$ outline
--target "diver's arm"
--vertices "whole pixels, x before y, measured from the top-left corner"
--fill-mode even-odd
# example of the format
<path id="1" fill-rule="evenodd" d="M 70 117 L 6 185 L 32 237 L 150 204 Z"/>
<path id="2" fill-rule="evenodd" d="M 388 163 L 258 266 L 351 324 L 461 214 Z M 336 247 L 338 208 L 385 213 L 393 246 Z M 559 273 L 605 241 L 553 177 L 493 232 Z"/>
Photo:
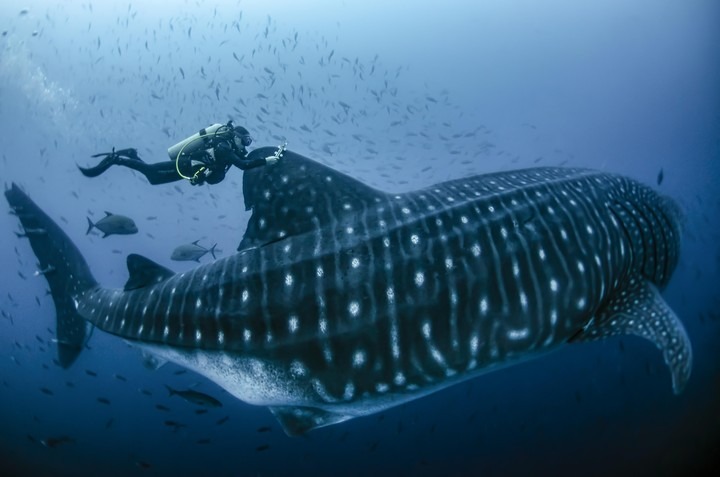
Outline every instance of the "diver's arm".
<path id="1" fill-rule="evenodd" d="M 231 161 L 233 165 L 243 170 L 246 170 L 266 165 L 266 161 L 265 158 L 261 158 L 249 159 L 239 156 L 233 153 Z"/>
<path id="2" fill-rule="evenodd" d="M 242 170 L 246 170 L 266 165 L 267 163 L 266 158 L 256 158 L 250 159 L 237 153 L 228 145 L 224 144 L 221 144 L 215 147 L 215 154 L 216 158 L 220 156 L 227 162 Z"/>

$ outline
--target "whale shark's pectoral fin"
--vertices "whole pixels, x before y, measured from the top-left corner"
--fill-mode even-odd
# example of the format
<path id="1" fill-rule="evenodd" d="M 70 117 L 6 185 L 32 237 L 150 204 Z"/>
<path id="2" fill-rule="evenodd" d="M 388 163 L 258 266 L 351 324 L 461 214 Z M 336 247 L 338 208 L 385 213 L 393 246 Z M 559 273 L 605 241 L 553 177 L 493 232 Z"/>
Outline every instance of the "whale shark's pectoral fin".
<path id="1" fill-rule="evenodd" d="M 270 406 L 270 410 L 280 423 L 287 435 L 292 436 L 297 436 L 316 428 L 322 427 L 341 422 L 353 418 L 351 416 L 329 412 L 318 408 L 308 407 L 276 406 Z"/>
<path id="2" fill-rule="evenodd" d="M 692 362 L 692 347 L 686 332 L 679 318 L 663 299 L 656 287 L 643 278 L 631 279 L 627 289 L 621 291 L 606 304 L 593 321 L 570 340 L 573 341 L 593 340 L 620 334 L 633 334 L 651 340 L 663 353 L 664 359 L 670 370 L 675 394 L 682 392 L 691 374 Z"/>

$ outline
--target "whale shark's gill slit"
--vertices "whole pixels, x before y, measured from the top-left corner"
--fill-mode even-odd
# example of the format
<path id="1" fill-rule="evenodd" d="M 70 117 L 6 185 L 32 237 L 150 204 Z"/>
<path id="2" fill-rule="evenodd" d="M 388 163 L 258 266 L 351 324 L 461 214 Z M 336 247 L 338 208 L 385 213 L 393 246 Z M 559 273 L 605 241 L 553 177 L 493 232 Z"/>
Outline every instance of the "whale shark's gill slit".
<path id="1" fill-rule="evenodd" d="M 648 208 L 648 213 L 653 216 L 656 225 L 659 225 L 653 229 L 659 229 L 659 237 L 656 237 L 654 250 L 656 267 L 655 270 L 655 275 L 651 278 L 656 279 L 659 287 L 661 288 L 665 285 L 669 272 L 668 268 L 669 262 L 665 257 L 667 253 L 667 245 L 669 242 L 667 234 L 671 232 L 667 222 L 660 213 L 652 208 Z"/>
<path id="2" fill-rule="evenodd" d="M 655 281 L 662 281 L 661 274 L 658 269 L 661 265 L 661 259 L 658 254 L 661 247 L 664 241 L 663 232 L 660 225 L 655 215 L 649 207 L 637 206 L 638 212 L 646 223 L 646 228 L 642 230 L 643 236 L 648 238 L 644 242 L 645 247 L 648 251 L 648 257 L 644 271 L 644 276 L 649 279 Z"/>

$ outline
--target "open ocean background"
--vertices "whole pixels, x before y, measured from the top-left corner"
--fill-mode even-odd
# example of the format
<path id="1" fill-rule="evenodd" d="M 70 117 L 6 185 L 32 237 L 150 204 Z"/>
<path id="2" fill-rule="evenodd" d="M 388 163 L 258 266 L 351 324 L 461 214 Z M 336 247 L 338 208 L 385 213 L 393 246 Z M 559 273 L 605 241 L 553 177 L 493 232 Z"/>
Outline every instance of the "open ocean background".
<path id="1" fill-rule="evenodd" d="M 33 1 L 0 3 L 0 175 L 5 183 L 18 182 L 76 242 L 101 285 L 122 287 L 127 277 L 125 255 L 138 252 L 178 272 L 195 264 L 170 262 L 170 252 L 182 243 L 218 244 L 222 257 L 235 252 L 249 216 L 242 200 L 242 172 L 234 168 L 219 186 L 193 187 L 184 182 L 154 187 L 129 169 L 114 168 L 95 180 L 83 177 L 75 166 L 95 164 L 90 154 L 133 146 L 147 162 L 167 160 L 166 148 L 205 126 L 231 118 L 251 131 L 257 145 L 277 145 L 286 137 L 289 148 L 385 190 L 405 191 L 472 174 L 537 166 L 581 166 L 624 174 L 653 185 L 679 202 L 686 214 L 681 261 L 664 296 L 686 325 L 694 350 L 694 372 L 684 393 L 675 397 L 660 353 L 648 342 L 632 336 L 568 346 L 548 356 L 489 374 L 386 412 L 288 438 L 267 409 L 241 403 L 204 378 L 170 364 L 154 372 L 144 368 L 139 352 L 115 337 L 97 331 L 74 366 L 66 372 L 54 364 L 54 308 L 44 279 L 33 277 L 35 258 L 26 240 L 17 238 L 18 220 L 5 212 L 0 219 L 0 475 L 76 476 L 171 475 L 258 476 L 303 475 L 326 476 L 693 475 L 713 469 L 720 447 L 720 5 L 716 0 L 571 0 L 157 1 Z M 131 236 L 85 235 L 87 217 L 98 220 L 106 209 L 134 218 L 141 232 Z M 198 407 L 166 392 L 165 386 L 197 389 L 220 399 L 224 407 L 197 414 Z M 56 447 L 43 446 L 42 440 L 67 437 Z"/>

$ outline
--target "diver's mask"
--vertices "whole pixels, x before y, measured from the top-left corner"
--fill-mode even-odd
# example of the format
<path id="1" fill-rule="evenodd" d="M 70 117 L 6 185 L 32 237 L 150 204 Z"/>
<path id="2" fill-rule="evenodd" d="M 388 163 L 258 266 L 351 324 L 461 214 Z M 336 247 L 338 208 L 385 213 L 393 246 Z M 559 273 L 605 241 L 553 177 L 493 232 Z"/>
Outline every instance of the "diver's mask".
<path id="1" fill-rule="evenodd" d="M 238 148 L 244 148 L 248 147 L 252 144 L 253 138 L 249 135 L 238 135 L 236 134 L 234 139 L 235 143 Z"/>

